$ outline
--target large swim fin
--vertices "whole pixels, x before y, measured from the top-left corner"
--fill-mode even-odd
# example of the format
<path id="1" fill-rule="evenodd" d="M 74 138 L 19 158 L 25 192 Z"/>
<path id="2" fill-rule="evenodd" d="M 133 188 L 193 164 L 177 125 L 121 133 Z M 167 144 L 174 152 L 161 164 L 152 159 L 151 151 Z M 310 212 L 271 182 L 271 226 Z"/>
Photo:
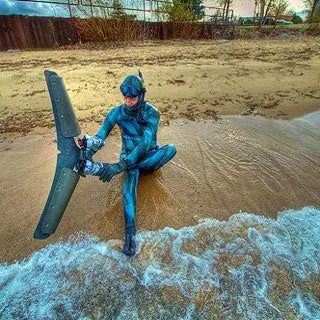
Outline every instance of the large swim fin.
<path id="1" fill-rule="evenodd" d="M 75 169 L 83 157 L 83 150 L 79 149 L 76 144 L 74 138 L 80 135 L 81 131 L 75 115 L 67 92 L 62 79 L 55 72 L 46 70 L 45 75 L 46 80 L 51 100 L 54 117 L 57 136 L 57 147 L 58 151 L 55 175 L 48 198 L 36 229 L 34 233 L 34 238 L 39 239 L 45 239 L 54 233 L 63 215 L 69 201 L 78 182 L 80 177 L 79 173 Z"/>

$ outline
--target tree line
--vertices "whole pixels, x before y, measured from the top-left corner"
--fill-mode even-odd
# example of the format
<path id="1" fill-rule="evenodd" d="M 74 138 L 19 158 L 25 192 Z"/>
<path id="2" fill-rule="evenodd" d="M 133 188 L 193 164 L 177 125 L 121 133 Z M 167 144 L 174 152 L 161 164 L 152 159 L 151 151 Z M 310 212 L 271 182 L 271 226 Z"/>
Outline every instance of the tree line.
<path id="1" fill-rule="evenodd" d="M 176 22 L 194 22 L 209 18 L 205 13 L 204 0 L 155 0 L 157 3 L 156 9 L 153 11 L 155 15 L 162 20 Z M 276 21 L 287 14 L 293 16 L 292 23 L 301 23 L 303 22 L 302 18 L 290 10 L 288 0 L 251 0 L 254 1 L 255 9 L 252 15 L 257 18 L 257 20 L 261 26 L 267 24 L 271 17 Z M 113 0 L 111 6 L 113 10 L 106 12 L 104 0 L 96 0 L 96 4 L 101 4 L 100 11 L 103 13 L 101 17 L 119 20 L 135 20 L 138 16 L 135 14 L 129 14 L 120 0 Z M 239 0 L 215 0 L 216 5 L 220 7 L 215 9 L 217 9 L 215 14 L 209 17 L 226 22 L 230 21 L 233 17 L 230 11 L 235 1 L 241 1 Z M 307 22 L 311 23 L 315 22 L 320 24 L 320 0 L 305 0 L 305 5 L 309 12 L 308 15 Z M 88 14 L 87 10 L 83 13 Z M 95 15 L 91 11 L 92 16 Z"/>

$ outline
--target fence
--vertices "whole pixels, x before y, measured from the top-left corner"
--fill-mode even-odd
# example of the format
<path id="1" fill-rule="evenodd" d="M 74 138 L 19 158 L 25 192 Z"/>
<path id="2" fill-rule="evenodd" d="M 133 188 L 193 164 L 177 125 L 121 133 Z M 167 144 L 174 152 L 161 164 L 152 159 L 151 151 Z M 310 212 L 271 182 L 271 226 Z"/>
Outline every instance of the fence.
<path id="1" fill-rule="evenodd" d="M 43 48 L 47 48 L 72 43 L 76 43 L 78 40 L 75 25 L 71 19 L 34 17 L 20 16 L 0 16 L 0 51 L 6 51 L 12 49 Z"/>
<path id="2" fill-rule="evenodd" d="M 233 26 L 217 24 L 210 22 L 202 23 L 196 22 L 192 23 L 164 22 L 153 22 L 130 20 L 121 20 L 94 18 L 87 19 L 71 18 L 52 18 L 38 17 L 16 16 L 0 16 L 0 51 L 5 51 L 18 49 L 39 48 L 49 48 L 82 42 L 135 41 L 150 39 L 163 40 L 181 38 L 187 39 L 224 38 L 232 37 L 233 31 Z"/>

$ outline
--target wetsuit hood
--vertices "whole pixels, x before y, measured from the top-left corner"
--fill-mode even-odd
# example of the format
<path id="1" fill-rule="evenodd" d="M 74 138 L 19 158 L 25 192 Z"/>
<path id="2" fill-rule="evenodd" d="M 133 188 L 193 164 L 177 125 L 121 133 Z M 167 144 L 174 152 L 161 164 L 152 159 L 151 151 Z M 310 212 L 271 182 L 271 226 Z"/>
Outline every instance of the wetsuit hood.
<path id="1" fill-rule="evenodd" d="M 132 74 L 125 77 L 120 87 L 120 90 L 124 97 L 133 97 L 138 96 L 138 100 L 137 104 L 133 107 L 129 107 L 124 104 L 124 109 L 126 113 L 131 114 L 136 114 L 140 108 L 144 103 L 145 94 L 146 90 L 144 86 L 143 76 L 141 72 L 140 70 L 139 72 L 139 76 L 135 75 Z"/>
<path id="2" fill-rule="evenodd" d="M 122 106 L 122 107 L 124 111 L 127 115 L 133 116 L 137 116 L 140 112 L 140 111 L 143 107 L 144 103 L 144 99 L 143 101 L 138 101 L 138 103 L 133 107 L 128 107 L 124 102 Z"/>

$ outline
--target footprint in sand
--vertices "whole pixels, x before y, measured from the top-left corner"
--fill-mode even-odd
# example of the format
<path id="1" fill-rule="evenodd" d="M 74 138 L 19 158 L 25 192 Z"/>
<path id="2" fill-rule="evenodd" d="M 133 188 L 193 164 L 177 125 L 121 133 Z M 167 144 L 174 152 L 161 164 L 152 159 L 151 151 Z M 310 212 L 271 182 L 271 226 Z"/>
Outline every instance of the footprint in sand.
<path id="1" fill-rule="evenodd" d="M 166 81 L 168 82 L 166 83 L 171 84 L 176 84 L 179 85 L 177 86 L 182 85 L 186 83 L 184 80 L 180 79 L 171 79 Z"/>

